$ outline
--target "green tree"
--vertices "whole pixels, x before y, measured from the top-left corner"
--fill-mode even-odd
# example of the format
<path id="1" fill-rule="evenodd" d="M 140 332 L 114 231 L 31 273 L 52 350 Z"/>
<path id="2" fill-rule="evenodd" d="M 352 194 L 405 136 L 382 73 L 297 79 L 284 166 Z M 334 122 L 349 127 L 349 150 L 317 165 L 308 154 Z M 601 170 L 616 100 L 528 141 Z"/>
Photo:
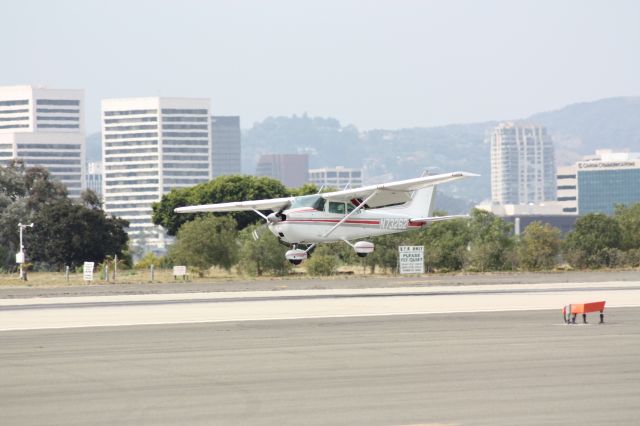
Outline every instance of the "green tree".
<path id="1" fill-rule="evenodd" d="M 322 244 L 317 247 L 309 259 L 305 263 L 306 270 L 310 275 L 317 276 L 325 276 L 334 275 L 337 271 L 339 264 L 339 260 L 335 253 L 333 252 L 331 244 Z"/>
<path id="2" fill-rule="evenodd" d="M 396 271 L 398 266 L 398 246 L 406 244 L 411 240 L 407 233 L 395 233 L 372 238 L 368 240 L 375 244 L 374 251 L 363 258 L 364 263 L 369 269 L 370 273 L 375 273 L 376 268 L 379 268 L 391 271 Z"/>
<path id="3" fill-rule="evenodd" d="M 526 227 L 522 236 L 518 243 L 518 256 L 519 264 L 526 269 L 533 270 L 552 269 L 556 264 L 561 245 L 561 233 L 559 229 L 547 224 L 535 221 Z"/>
<path id="4" fill-rule="evenodd" d="M 33 216 L 34 228 L 29 230 L 25 237 L 28 247 L 28 252 L 32 260 L 43 266 L 60 269 L 66 265 L 73 267 L 80 265 L 85 261 L 101 262 L 108 255 L 117 255 L 122 258 L 127 247 L 128 237 L 124 229 L 129 224 L 125 220 L 107 217 L 103 211 L 97 208 L 87 208 L 68 199 L 64 198 L 43 204 Z"/>
<path id="5" fill-rule="evenodd" d="M 203 214 L 181 214 L 175 213 L 174 209 L 181 206 L 266 199 L 288 197 L 291 193 L 280 182 L 271 178 L 250 176 L 230 175 L 228 176 L 221 176 L 213 180 L 187 188 L 175 189 L 162 197 L 161 201 L 153 204 L 153 222 L 164 227 L 169 235 L 176 235 L 182 224 L 190 221 Z M 240 230 L 253 223 L 260 221 L 260 217 L 251 211 L 246 212 L 215 213 L 219 216 L 222 215 L 232 217 L 236 222 L 235 227 Z"/>
<path id="6" fill-rule="evenodd" d="M 24 179 L 27 190 L 27 207 L 31 210 L 35 211 L 47 204 L 55 201 L 67 199 L 67 188 L 60 182 L 51 178 L 49 172 L 45 168 L 39 167 L 30 167 L 25 169 Z"/>
<path id="7" fill-rule="evenodd" d="M 239 265 L 242 271 L 250 275 L 255 275 L 260 276 L 266 273 L 280 276 L 285 275 L 291 270 L 291 265 L 285 257 L 288 247 L 280 243 L 276 237 L 270 232 L 265 230 L 257 241 L 252 236 L 252 232 L 261 225 L 251 225 L 240 232 L 241 237 L 240 260 Z"/>
<path id="8" fill-rule="evenodd" d="M 162 267 L 169 266 L 166 257 L 156 256 L 153 252 L 148 252 L 134 265 L 135 269 L 148 269 L 152 265 L 155 267 Z"/>
<path id="9" fill-rule="evenodd" d="M 425 228 L 415 233 L 412 241 L 416 244 L 425 246 L 425 271 L 449 271 L 460 270 L 465 267 L 467 260 L 468 252 L 467 248 L 471 240 L 471 232 L 468 220 L 462 219 L 450 220 L 432 223 Z"/>
<path id="10" fill-rule="evenodd" d="M 209 215 L 197 218 L 183 225 L 177 233 L 176 242 L 169 248 L 169 256 L 174 263 L 192 266 L 202 269 L 206 269 L 212 266 L 219 266 L 228 270 L 237 262 L 238 254 L 237 233 L 233 219 L 229 217 L 217 217 Z"/>
<path id="11" fill-rule="evenodd" d="M 576 268 L 597 268 L 605 266 L 613 266 L 616 262 L 618 256 L 617 251 L 611 249 L 619 249 L 622 242 L 622 234 L 618 220 L 601 213 L 592 213 L 581 217 L 577 220 L 573 231 L 569 232 L 566 238 L 562 249 L 564 258 L 572 266 Z"/>
<path id="12" fill-rule="evenodd" d="M 25 167 L 23 162 L 19 160 L 12 160 L 6 167 L 0 167 L 0 193 L 2 196 L 7 197 L 10 201 L 14 201 L 26 195 L 27 191 L 24 175 L 25 175 Z"/>
<path id="13" fill-rule="evenodd" d="M 620 227 L 622 240 L 620 246 L 622 250 L 640 249 L 640 202 L 632 205 L 616 205 L 614 218 L 618 223 Z"/>
<path id="14" fill-rule="evenodd" d="M 36 227 L 26 231 L 24 240 L 28 257 L 40 266 L 47 267 L 60 267 L 66 264 L 74 265 L 85 260 L 101 261 L 105 254 L 121 254 L 122 246 L 126 244 L 126 234 L 122 228 L 127 225 L 126 221 L 107 219 L 100 207 L 96 197 L 89 194 L 83 194 L 82 201 L 86 206 L 71 201 L 67 196 L 67 190 L 61 183 L 51 178 L 49 172 L 41 167 L 25 168 L 21 161 L 13 161 L 8 166 L 0 167 L 0 247 L 0 261 L 5 269 L 12 269 L 15 265 L 14 255 L 19 249 L 17 223 L 36 223 Z"/>
<path id="15" fill-rule="evenodd" d="M 319 189 L 320 189 L 316 184 L 312 183 L 305 183 L 305 184 L 298 188 L 290 188 L 290 195 L 293 196 L 299 196 L 310 195 L 318 193 Z M 324 189 L 323 187 L 323 192 L 325 192 Z"/>
<path id="16" fill-rule="evenodd" d="M 515 258 L 513 249 L 514 245 L 514 240 L 512 234 L 512 225 L 493 214 L 482 210 L 474 209 L 472 212 L 470 222 L 471 237 L 470 248 L 470 264 L 472 268 L 479 271 L 502 270 L 512 269 L 515 262 Z"/>

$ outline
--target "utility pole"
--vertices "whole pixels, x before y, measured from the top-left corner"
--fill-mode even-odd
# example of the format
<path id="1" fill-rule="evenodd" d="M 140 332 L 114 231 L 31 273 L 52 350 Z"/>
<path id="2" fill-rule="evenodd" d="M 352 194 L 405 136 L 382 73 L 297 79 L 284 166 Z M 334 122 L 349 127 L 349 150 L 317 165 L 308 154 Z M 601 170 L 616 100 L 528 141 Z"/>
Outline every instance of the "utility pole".
<path id="1" fill-rule="evenodd" d="M 19 223 L 18 226 L 19 227 L 20 249 L 19 253 L 16 254 L 16 261 L 20 266 L 20 279 L 26 281 L 26 275 L 23 268 L 23 264 L 25 263 L 25 255 L 23 241 L 23 232 L 24 228 L 29 227 L 33 228 L 34 224 L 33 223 L 29 224 L 25 224 Z"/>

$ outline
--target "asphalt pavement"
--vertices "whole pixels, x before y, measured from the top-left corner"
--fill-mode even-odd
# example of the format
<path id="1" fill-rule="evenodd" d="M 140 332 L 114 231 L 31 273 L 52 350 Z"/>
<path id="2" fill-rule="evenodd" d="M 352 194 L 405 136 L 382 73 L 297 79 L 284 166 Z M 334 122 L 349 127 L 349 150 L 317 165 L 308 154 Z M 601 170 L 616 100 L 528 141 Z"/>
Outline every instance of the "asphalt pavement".
<path id="1" fill-rule="evenodd" d="M 199 425 L 336 425 L 540 425 L 544 424 L 633 425 L 640 419 L 640 326 L 640 308 L 608 309 L 607 324 L 563 325 L 558 310 L 387 316 L 135 326 L 74 328 L 0 332 L 0 423 L 4 425 Z"/>

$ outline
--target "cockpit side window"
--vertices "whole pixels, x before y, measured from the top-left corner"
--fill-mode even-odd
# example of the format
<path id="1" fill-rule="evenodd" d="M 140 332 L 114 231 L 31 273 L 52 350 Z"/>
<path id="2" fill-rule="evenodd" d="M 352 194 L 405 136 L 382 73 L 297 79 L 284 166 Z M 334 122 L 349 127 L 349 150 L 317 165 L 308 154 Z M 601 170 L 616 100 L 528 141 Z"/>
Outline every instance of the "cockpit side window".
<path id="1" fill-rule="evenodd" d="M 318 198 L 313 205 L 313 208 L 319 211 L 323 211 L 325 206 L 325 202 L 326 200 L 322 197 L 318 197 Z"/>
<path id="2" fill-rule="evenodd" d="M 328 208 L 329 213 L 345 214 L 345 203 L 339 202 L 329 202 L 329 210 Z"/>

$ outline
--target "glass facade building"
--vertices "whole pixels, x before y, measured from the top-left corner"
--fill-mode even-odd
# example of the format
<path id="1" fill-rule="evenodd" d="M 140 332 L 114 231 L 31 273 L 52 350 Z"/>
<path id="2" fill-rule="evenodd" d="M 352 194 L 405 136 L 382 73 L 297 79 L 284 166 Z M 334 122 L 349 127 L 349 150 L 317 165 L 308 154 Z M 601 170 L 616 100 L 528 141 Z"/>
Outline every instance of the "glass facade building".
<path id="1" fill-rule="evenodd" d="M 241 141 L 240 116 L 211 116 L 211 123 L 212 144 L 211 155 L 212 178 L 224 175 L 241 174 Z"/>
<path id="2" fill-rule="evenodd" d="M 640 161 L 627 161 L 627 166 L 614 166 L 607 167 L 606 163 L 594 170 L 590 169 L 579 169 L 577 175 L 579 196 L 578 201 L 578 210 L 580 215 L 591 213 L 599 213 L 614 214 L 615 204 L 629 204 L 640 203 Z"/>

